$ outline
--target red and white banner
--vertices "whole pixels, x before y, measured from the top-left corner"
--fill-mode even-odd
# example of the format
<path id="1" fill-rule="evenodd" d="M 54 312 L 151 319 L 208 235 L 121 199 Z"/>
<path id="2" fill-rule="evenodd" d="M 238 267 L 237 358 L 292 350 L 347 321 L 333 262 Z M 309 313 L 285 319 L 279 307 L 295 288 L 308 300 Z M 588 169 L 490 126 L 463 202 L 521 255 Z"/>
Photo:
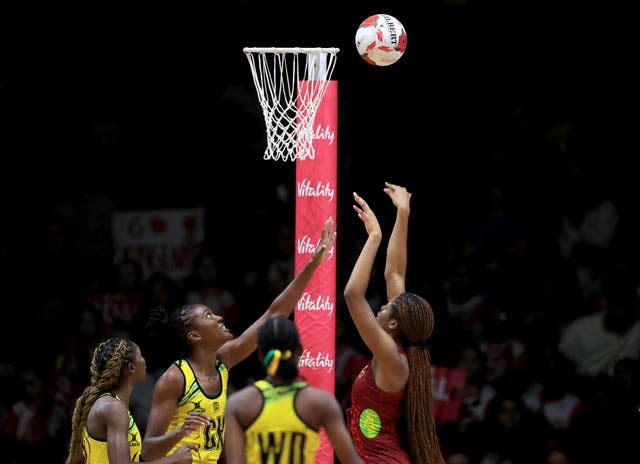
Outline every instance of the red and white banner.
<path id="1" fill-rule="evenodd" d="M 442 423 L 453 422 L 458 421 L 463 398 L 461 393 L 466 381 L 466 371 L 459 368 L 453 368 L 432 366 L 432 395 L 435 419 Z"/>
<path id="2" fill-rule="evenodd" d="M 323 99 L 318 109 L 312 130 L 314 138 L 315 159 L 296 160 L 296 222 L 295 245 L 295 273 L 299 273 L 320 240 L 319 234 L 327 218 L 332 216 L 336 229 L 337 199 L 337 81 L 330 81 Z M 309 384 L 334 394 L 335 382 L 335 321 L 336 299 L 336 250 L 334 245 L 327 260 L 318 268 L 297 305 L 294 314 L 303 347 L 303 353 L 299 362 L 299 372 Z M 316 464 L 333 463 L 333 449 L 323 430 L 321 445 L 316 456 Z M 304 92 L 305 82 L 300 82 L 300 92 Z"/>
<path id="3" fill-rule="evenodd" d="M 127 257 L 134 259 L 142 265 L 144 277 L 148 277 L 152 272 L 161 272 L 178 281 L 184 278 L 191 272 L 194 258 L 202 247 L 204 239 L 204 209 L 200 208 L 187 209 L 157 210 L 119 213 L 114 214 L 112 222 L 114 246 L 114 259 L 116 263 Z"/>

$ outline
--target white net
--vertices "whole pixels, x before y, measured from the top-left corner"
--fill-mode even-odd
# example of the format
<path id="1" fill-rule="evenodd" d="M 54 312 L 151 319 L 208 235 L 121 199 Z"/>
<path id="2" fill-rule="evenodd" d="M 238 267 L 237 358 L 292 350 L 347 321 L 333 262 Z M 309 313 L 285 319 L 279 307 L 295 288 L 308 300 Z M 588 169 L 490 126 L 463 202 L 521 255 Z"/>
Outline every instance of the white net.
<path id="1" fill-rule="evenodd" d="M 335 66 L 338 48 L 244 48 L 244 52 L 248 59 L 266 127 L 267 145 L 263 159 L 283 160 L 312 159 L 316 156 L 313 144 L 313 125 L 318 107 L 323 98 Z"/>

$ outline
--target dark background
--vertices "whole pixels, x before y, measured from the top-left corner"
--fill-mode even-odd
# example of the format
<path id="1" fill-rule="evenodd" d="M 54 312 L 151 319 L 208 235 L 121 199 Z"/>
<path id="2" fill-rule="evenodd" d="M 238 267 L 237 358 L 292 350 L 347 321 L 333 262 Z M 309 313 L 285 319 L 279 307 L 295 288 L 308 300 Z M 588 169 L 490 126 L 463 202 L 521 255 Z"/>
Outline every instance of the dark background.
<path id="1" fill-rule="evenodd" d="M 412 274 L 422 286 L 437 286 L 449 259 L 451 244 L 482 209 L 487 190 L 495 185 L 504 190 L 510 211 L 544 222 L 557 212 L 569 164 L 577 158 L 601 196 L 615 200 L 625 223 L 626 236 L 635 236 L 638 186 L 634 170 L 636 89 L 633 81 L 632 36 L 627 11 L 582 2 L 485 1 L 368 2 L 366 6 L 330 0 L 314 4 L 295 2 L 237 2 L 189 6 L 100 2 L 85 6 L 4 7 L 2 18 L 2 65 L 0 69 L 0 150 L 3 167 L 1 244 L 9 289 L 17 278 L 11 266 L 35 248 L 47 217 L 69 205 L 89 217 L 93 206 L 86 196 L 110 201 L 115 211 L 202 206 L 207 208 L 209 244 L 222 248 L 232 272 L 242 272 L 238 253 L 247 250 L 237 237 L 271 240 L 255 217 L 266 216 L 273 227 L 294 224 L 294 163 L 263 161 L 264 125 L 243 46 L 340 47 L 334 78 L 339 82 L 338 177 L 339 289 L 353 264 L 354 241 L 362 237 L 361 224 L 352 216 L 350 191 L 357 191 L 375 206 L 386 231 L 393 218 L 382 190 L 384 180 L 406 185 L 414 194 Z M 359 22 L 374 13 L 388 13 L 401 20 L 408 34 L 408 49 L 399 62 L 387 67 L 370 66 L 359 57 L 353 41 Z M 625 252 L 635 258 L 636 240 L 630 240 Z M 104 239 L 108 250 L 109 230 L 93 234 Z M 9 291 L 8 301 L 20 302 L 21 295 Z M 554 233 L 541 227 L 537 234 Z"/>
<path id="2" fill-rule="evenodd" d="M 436 278 L 446 262 L 450 241 L 481 208 L 488 188 L 496 185 L 505 190 L 511 211 L 532 217 L 555 211 L 569 161 L 578 159 L 603 197 L 614 198 L 625 220 L 626 234 L 631 238 L 637 230 L 636 205 L 638 190 L 634 168 L 636 88 L 634 83 L 630 18 L 626 11 L 582 2 L 485 1 L 369 2 L 366 6 L 328 0 L 320 3 L 235 1 L 222 4 L 187 6 L 100 2 L 85 6 L 37 6 L 3 10 L 0 104 L 0 138 L 3 169 L 2 196 L 3 225 L 1 234 L 3 257 L 17 258 L 32 249 L 46 217 L 63 204 L 78 204 L 89 194 L 108 199 L 117 210 L 204 206 L 208 211 L 209 241 L 224 245 L 228 260 L 236 269 L 242 265 L 233 254 L 244 245 L 235 242 L 238 230 L 252 230 L 254 215 L 263 213 L 275 224 L 293 225 L 295 211 L 291 198 L 295 164 L 262 160 L 264 127 L 249 67 L 242 50 L 246 46 L 320 46 L 341 48 L 334 76 L 339 83 L 339 233 L 340 247 L 362 236 L 361 225 L 352 217 L 350 192 L 356 190 L 381 210 L 380 219 L 387 227 L 392 219 L 382 189 L 385 180 L 405 185 L 414 193 L 415 259 L 409 261 L 418 279 Z M 366 63 L 356 53 L 353 36 L 362 19 L 381 11 L 399 18 L 408 33 L 408 50 L 395 65 L 377 68 Z M 345 278 L 354 258 L 346 247 L 338 262 Z M 633 239 L 626 251 L 634 256 L 637 248 Z M 276 194 L 284 186 L 288 200 Z M 9 301 L 21 299 L 10 292 Z"/>
<path id="3" fill-rule="evenodd" d="M 358 191 L 374 207 L 386 233 L 390 231 L 394 212 L 382 190 L 384 180 L 407 186 L 413 194 L 410 239 L 409 288 L 430 298 L 439 322 L 445 320 L 443 283 L 459 258 L 470 227 L 483 215 L 488 189 L 501 188 L 508 213 L 527 224 L 528 252 L 507 278 L 489 292 L 512 303 L 529 347 L 556 341 L 549 333 L 593 309 L 581 299 L 572 307 L 561 297 L 572 290 L 560 271 L 556 237 L 573 170 L 578 165 L 593 196 L 615 202 L 620 218 L 615 244 L 603 262 L 624 261 L 638 283 L 638 238 L 637 126 L 637 57 L 634 15 L 607 2 L 488 0 L 447 0 L 376 2 L 323 1 L 313 2 L 257 2 L 239 0 L 195 5 L 104 1 L 80 5 L 3 5 L 0 10 L 0 156 L 2 167 L 0 249 L 3 313 L 2 345 L 4 378 L 11 378 L 26 363 L 49 363 L 75 315 L 38 313 L 39 305 L 62 288 L 106 281 L 113 267 L 107 211 L 204 206 L 207 212 L 207 245 L 217 249 L 227 285 L 238 293 L 241 312 L 263 311 L 262 295 L 241 280 L 248 267 L 275 259 L 274 242 L 279 226 L 294 227 L 294 163 L 263 160 L 264 126 L 243 46 L 340 47 L 334 77 L 339 85 L 338 172 L 338 312 L 347 312 L 339 298 L 365 233 L 351 209 L 351 191 Z M 364 62 L 355 51 L 354 36 L 359 23 L 374 13 L 389 13 L 402 22 L 408 34 L 408 50 L 397 63 L 380 69 Z M 46 268 L 45 228 L 52 213 L 62 213 L 75 222 L 69 236 L 81 258 L 69 272 L 79 279 L 72 282 Z M 441 324 L 436 330 L 434 361 L 447 363 L 455 353 Z M 550 274 L 558 291 L 549 297 L 541 284 L 527 277 Z M 24 352 L 41 348 L 36 358 Z"/>
<path id="4" fill-rule="evenodd" d="M 263 122 L 247 114 L 246 109 L 259 110 L 243 46 L 335 46 L 341 49 L 335 74 L 340 86 L 340 175 L 346 183 L 351 172 L 383 166 L 385 173 L 428 188 L 437 178 L 439 187 L 482 182 L 484 177 L 501 174 L 512 182 L 545 175 L 546 152 L 524 159 L 513 153 L 503 162 L 504 173 L 497 173 L 492 153 L 506 136 L 515 112 L 521 111 L 528 123 L 550 127 L 564 120 L 579 121 L 591 139 L 587 144 L 598 158 L 617 175 L 626 171 L 613 163 L 625 159 L 620 144 L 627 130 L 620 112 L 629 106 L 631 83 L 630 35 L 625 26 L 625 12 L 579 2 L 487 1 L 367 2 L 366 6 L 328 0 L 314 5 L 297 2 L 252 2 L 240 0 L 213 6 L 135 5 L 101 2 L 83 7 L 41 7 L 3 14 L 2 119 L 3 158 L 18 178 L 32 184 L 18 195 L 42 199 L 37 192 L 46 191 L 50 200 L 60 191 L 100 190 L 113 194 L 124 209 L 142 200 L 158 204 L 199 202 L 217 187 L 235 186 L 239 167 L 245 172 L 283 169 L 278 163 L 264 163 L 253 143 L 262 141 Z M 396 16 L 408 31 L 408 51 L 395 66 L 381 68 L 369 66 L 357 56 L 353 41 L 356 28 L 368 15 L 383 12 Z M 244 109 L 224 98 L 229 86 L 239 86 L 249 92 Z M 117 130 L 116 140 L 101 142 L 96 125 L 104 124 Z M 374 171 L 368 178 L 380 185 Z"/>
<path id="5" fill-rule="evenodd" d="M 429 224 L 423 237 L 437 251 L 442 249 L 442 237 L 473 214 L 489 185 L 507 189 L 512 206 L 527 213 L 551 208 L 568 157 L 579 157 L 598 180 L 599 187 L 632 213 L 638 191 L 632 164 L 638 145 L 633 138 L 636 89 L 633 80 L 632 37 L 628 12 L 596 2 L 472 1 L 376 2 L 356 6 L 348 2 L 239 2 L 190 6 L 96 2 L 88 6 L 5 7 L 2 15 L 3 61 L 0 70 L 0 137 L 3 168 L 3 250 L 29 248 L 38 221 L 62 201 L 75 202 L 86 193 L 97 192 L 111 200 L 118 210 L 205 206 L 218 227 L 219 240 L 234 240 L 236 230 L 249 227 L 247 209 L 264 207 L 278 221 L 293 224 L 294 207 L 275 198 L 277 186 L 293 187 L 294 163 L 263 161 L 264 127 L 249 67 L 242 50 L 246 46 L 321 46 L 341 48 L 334 77 L 339 83 L 339 211 L 349 215 L 339 219 L 340 235 L 348 236 L 354 223 L 350 208 L 352 189 L 379 205 L 384 180 L 406 185 L 413 192 L 418 220 Z M 380 12 L 398 17 L 408 32 L 408 48 L 401 60 L 392 66 L 379 68 L 366 64 L 355 51 L 354 34 L 362 19 Z M 557 128 L 573 127 L 560 144 Z"/>

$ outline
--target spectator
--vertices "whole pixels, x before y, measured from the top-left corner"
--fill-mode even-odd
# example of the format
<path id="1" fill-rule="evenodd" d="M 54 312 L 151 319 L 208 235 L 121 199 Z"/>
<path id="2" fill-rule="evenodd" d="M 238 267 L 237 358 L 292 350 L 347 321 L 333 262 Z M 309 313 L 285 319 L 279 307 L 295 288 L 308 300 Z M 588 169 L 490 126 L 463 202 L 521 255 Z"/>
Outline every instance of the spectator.
<path id="1" fill-rule="evenodd" d="M 140 309 L 142 302 L 142 268 L 139 262 L 129 258 L 125 258 L 115 266 L 113 280 L 102 288 L 87 297 L 87 302 L 101 311 L 103 324 L 101 330 L 103 334 L 108 334 L 114 331 L 124 332 L 128 337 L 130 334 L 131 324 Z"/>
<path id="2" fill-rule="evenodd" d="M 32 462 L 33 456 L 55 456 L 55 438 L 63 424 L 65 411 L 56 405 L 50 392 L 44 387 L 42 374 L 33 368 L 27 368 L 20 373 L 20 381 L 22 388 L 21 399 L 17 401 L 11 406 L 4 424 L 3 435 L 8 438 L 9 449 L 2 452 L 8 454 L 8 462 L 19 463 L 25 463 Z"/>
<path id="3" fill-rule="evenodd" d="M 208 251 L 202 251 L 195 257 L 192 274 L 185 281 L 183 285 L 186 291 L 186 295 L 185 300 L 186 304 L 204 304 L 213 310 L 215 314 L 221 316 L 230 329 L 237 330 L 238 318 L 235 296 L 225 284 L 222 279 L 219 267 L 216 259 L 212 253 Z"/>
<path id="4" fill-rule="evenodd" d="M 638 297 L 635 287 L 626 276 L 612 275 L 608 278 L 604 296 L 604 310 L 598 313 L 580 317 L 569 324 L 561 335 L 558 348 L 574 365 L 578 374 L 587 377 L 594 378 L 602 374 L 611 377 L 617 362 L 624 358 L 636 359 L 640 358 L 640 323 L 638 319 Z"/>

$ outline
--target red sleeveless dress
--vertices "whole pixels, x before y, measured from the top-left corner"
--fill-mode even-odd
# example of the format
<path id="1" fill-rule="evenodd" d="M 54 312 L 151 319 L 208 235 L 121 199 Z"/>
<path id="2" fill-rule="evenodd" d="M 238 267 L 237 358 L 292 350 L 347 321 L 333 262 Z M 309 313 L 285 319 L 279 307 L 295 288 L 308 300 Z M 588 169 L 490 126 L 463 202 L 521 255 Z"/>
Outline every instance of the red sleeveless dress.
<path id="1" fill-rule="evenodd" d="M 372 361 L 369 361 L 353 383 L 351 395 L 352 405 L 347 411 L 350 434 L 357 450 L 362 459 L 369 464 L 375 463 L 386 464 L 390 463 L 407 464 L 412 463 L 399 434 L 400 421 L 404 420 L 404 391 L 390 393 L 382 390 L 375 384 L 372 367 Z"/>

